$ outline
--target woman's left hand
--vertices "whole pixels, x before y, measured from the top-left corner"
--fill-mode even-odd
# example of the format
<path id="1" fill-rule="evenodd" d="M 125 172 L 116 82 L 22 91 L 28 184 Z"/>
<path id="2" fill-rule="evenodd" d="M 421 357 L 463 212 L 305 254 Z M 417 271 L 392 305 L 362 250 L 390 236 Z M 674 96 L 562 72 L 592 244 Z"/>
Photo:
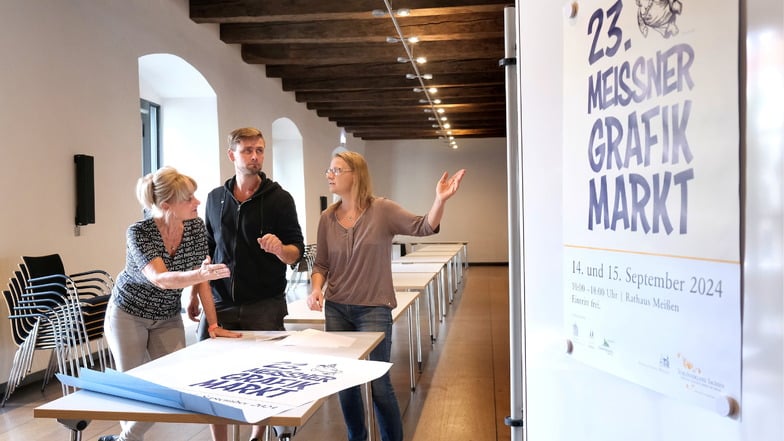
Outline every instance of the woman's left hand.
<path id="1" fill-rule="evenodd" d="M 448 172 L 444 172 L 440 180 L 438 181 L 436 190 L 438 199 L 443 202 L 445 201 L 455 194 L 465 173 L 465 169 L 461 169 L 449 178 Z"/>

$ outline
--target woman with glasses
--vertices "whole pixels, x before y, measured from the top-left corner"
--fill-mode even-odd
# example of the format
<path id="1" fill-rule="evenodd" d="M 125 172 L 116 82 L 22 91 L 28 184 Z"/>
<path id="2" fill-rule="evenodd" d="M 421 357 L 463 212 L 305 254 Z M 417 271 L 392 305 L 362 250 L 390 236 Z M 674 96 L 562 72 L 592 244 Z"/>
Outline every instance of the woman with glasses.
<path id="1" fill-rule="evenodd" d="M 365 159 L 356 152 L 344 151 L 335 155 L 326 171 L 326 176 L 330 191 L 341 198 L 322 213 L 318 227 L 316 254 L 312 275 L 312 291 L 306 301 L 311 310 L 325 311 L 326 331 L 340 331 L 385 332 L 385 339 L 369 354 L 372 361 L 390 361 L 392 323 L 391 312 L 396 306 L 391 267 L 393 239 L 395 235 L 428 236 L 438 232 L 446 201 L 455 194 L 465 173 L 462 169 L 450 177 L 446 171 L 437 182 L 435 202 L 425 216 L 410 213 L 392 200 L 373 196 L 369 170 Z M 382 441 L 403 441 L 403 435 L 401 415 L 388 372 L 372 382 L 372 397 Z M 365 424 L 365 413 L 360 388 L 354 387 L 340 392 L 339 396 L 350 441 L 365 441 L 368 437 L 368 429 Z"/>

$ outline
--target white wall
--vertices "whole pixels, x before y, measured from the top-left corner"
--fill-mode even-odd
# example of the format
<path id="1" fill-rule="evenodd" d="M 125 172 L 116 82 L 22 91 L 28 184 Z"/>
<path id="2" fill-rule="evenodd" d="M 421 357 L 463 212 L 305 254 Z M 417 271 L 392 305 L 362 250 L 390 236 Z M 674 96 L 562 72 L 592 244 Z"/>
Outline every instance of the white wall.
<path id="1" fill-rule="evenodd" d="M 328 139 L 330 148 L 340 132 L 333 124 L 293 100 L 293 94 L 282 92 L 279 81 L 265 78 L 263 66 L 248 66 L 241 59 L 238 47 L 221 43 L 216 25 L 196 24 L 189 19 L 187 0 L 143 2 L 78 0 L 63 2 L 56 0 L 0 1 L 0 55 L 6 68 L 0 69 L 0 163 L 4 169 L 0 175 L 1 201 L 5 213 L 0 219 L 0 277 L 7 281 L 23 256 L 60 252 L 70 272 L 99 267 L 116 275 L 124 265 L 125 229 L 142 213 L 134 195 L 134 186 L 141 172 L 138 57 L 153 53 L 176 54 L 199 70 L 216 92 L 219 135 L 207 134 L 213 151 L 197 153 L 202 161 L 220 161 L 220 179 L 199 184 L 205 189 L 234 174 L 231 164 L 226 158 L 222 140 L 233 127 L 256 125 L 269 134 L 274 119 L 284 116 L 296 122 L 302 131 L 306 148 L 319 145 L 319 140 Z M 82 227 L 80 236 L 74 236 L 75 186 L 73 155 L 79 153 L 95 156 L 95 186 L 96 224 Z M 0 319 L 0 383 L 6 381 L 15 347 L 11 342 L 8 321 Z M 306 161 L 305 168 L 321 169 L 329 157 L 329 148 L 322 154 L 315 150 Z M 271 170 L 272 164 L 270 156 L 264 170 Z M 313 201 L 313 211 L 318 211 L 318 201 Z"/>
<path id="2" fill-rule="evenodd" d="M 303 154 L 302 137 L 294 123 L 290 120 L 284 118 L 278 120 L 273 123 L 271 136 L 267 136 L 266 150 L 275 152 L 272 167 L 274 179 L 285 189 L 290 193 L 294 200 L 296 206 L 297 216 L 304 235 L 305 244 L 315 242 L 315 237 L 312 241 L 307 235 L 307 229 L 304 224 L 307 219 L 306 210 L 305 177 L 302 172 L 302 166 L 304 162 Z M 270 170 L 269 163 L 267 169 Z"/>
<path id="3" fill-rule="evenodd" d="M 199 213 L 203 218 L 208 192 L 222 183 L 219 174 L 219 164 L 226 151 L 215 147 L 221 144 L 216 125 L 216 97 L 207 98 L 168 98 L 158 102 L 164 110 L 161 123 L 167 129 L 163 131 L 162 143 L 164 147 L 162 165 L 173 166 L 179 171 L 195 179 L 198 185 L 195 195 L 201 203 L 198 208 Z"/>
<path id="4" fill-rule="evenodd" d="M 423 240 L 469 241 L 468 253 L 469 261 L 487 263 L 504 263 L 508 262 L 507 227 L 506 148 L 505 138 L 460 139 L 458 149 L 453 150 L 442 141 L 434 140 L 378 141 L 368 142 L 365 155 L 371 170 L 375 194 L 393 199 L 412 212 L 425 214 L 433 203 L 437 181 L 445 171 L 451 174 L 464 167 L 467 171 L 458 193 L 448 201 L 439 235 Z"/>
<path id="5" fill-rule="evenodd" d="M 740 418 L 732 419 L 664 396 L 572 360 L 567 356 L 562 321 L 561 197 L 562 127 L 562 4 L 549 2 L 517 2 L 521 33 L 519 37 L 522 110 L 521 142 L 523 151 L 525 280 L 527 389 L 525 432 L 529 441 L 656 441 L 660 440 L 677 441 L 779 441 L 784 439 L 784 311 L 783 302 L 784 278 L 782 238 L 784 227 L 782 191 L 784 127 L 781 116 L 784 85 L 784 23 L 781 2 L 770 0 L 740 1 L 742 16 L 748 13 L 748 33 L 740 39 L 748 51 L 748 63 L 740 67 L 742 72 L 748 70 L 748 91 L 741 87 L 748 108 L 742 119 L 748 131 L 742 143 L 746 160 L 744 197 L 743 328 L 742 408 Z"/>

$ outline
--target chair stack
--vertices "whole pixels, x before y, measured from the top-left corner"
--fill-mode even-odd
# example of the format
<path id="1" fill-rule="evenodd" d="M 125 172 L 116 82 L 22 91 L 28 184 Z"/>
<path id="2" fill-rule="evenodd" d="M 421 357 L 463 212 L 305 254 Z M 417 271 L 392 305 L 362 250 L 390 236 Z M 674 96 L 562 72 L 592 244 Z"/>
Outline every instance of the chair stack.
<path id="1" fill-rule="evenodd" d="M 44 256 L 24 256 L 19 270 L 15 272 L 9 283 L 9 289 L 3 292 L 8 309 L 14 343 L 18 346 L 14 358 L 6 388 L 0 407 L 4 406 L 9 397 L 30 372 L 35 351 L 46 350 L 51 351 L 48 368 L 44 373 L 43 389 L 56 371 L 76 376 L 80 367 L 96 368 L 94 352 L 98 355 L 98 368 L 102 370 L 113 363 L 103 339 L 103 327 L 105 312 L 114 281 L 108 273 L 102 270 L 93 270 L 69 275 L 65 273 L 63 262 L 58 254 Z M 63 384 L 63 395 L 72 391 Z M 90 344 L 95 343 L 95 352 Z"/>
<path id="2" fill-rule="evenodd" d="M 316 255 L 316 244 L 307 244 L 305 246 L 303 256 L 298 262 L 291 265 L 292 273 L 286 288 L 287 300 L 296 300 L 294 299 L 288 299 L 288 298 L 297 285 L 301 282 L 304 276 L 305 281 L 309 281 Z"/>

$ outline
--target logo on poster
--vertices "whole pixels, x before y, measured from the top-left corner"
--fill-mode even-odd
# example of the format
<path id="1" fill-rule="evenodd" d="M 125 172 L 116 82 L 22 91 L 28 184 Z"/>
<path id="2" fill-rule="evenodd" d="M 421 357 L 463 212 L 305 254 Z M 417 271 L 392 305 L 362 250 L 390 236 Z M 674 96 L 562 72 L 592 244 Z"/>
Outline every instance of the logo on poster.
<path id="1" fill-rule="evenodd" d="M 678 0 L 637 0 L 638 10 L 638 25 L 643 36 L 647 36 L 649 28 L 653 29 L 666 38 L 677 34 L 679 30 L 676 24 L 677 16 L 681 14 L 682 8 L 682 3 Z"/>

